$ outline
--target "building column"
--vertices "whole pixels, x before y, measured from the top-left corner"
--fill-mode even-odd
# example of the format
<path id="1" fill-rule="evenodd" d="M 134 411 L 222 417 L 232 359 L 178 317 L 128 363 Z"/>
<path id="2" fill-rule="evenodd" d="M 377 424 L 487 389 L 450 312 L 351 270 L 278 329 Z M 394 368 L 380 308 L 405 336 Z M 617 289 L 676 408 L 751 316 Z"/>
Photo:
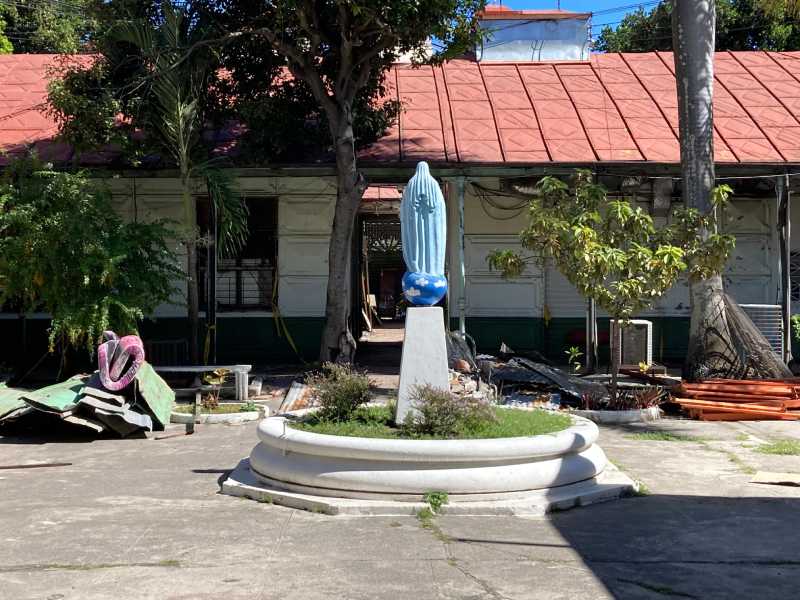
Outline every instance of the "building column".
<path id="1" fill-rule="evenodd" d="M 459 334 L 464 338 L 466 334 L 465 322 L 466 302 L 466 285 L 465 262 L 465 235 L 464 212 L 465 178 L 462 176 L 455 181 L 458 211 L 458 265 L 457 272 L 459 279 L 459 296 L 458 300 L 459 316 Z"/>
<path id="2" fill-rule="evenodd" d="M 788 364 L 792 359 L 791 343 L 792 339 L 791 306 L 791 271 L 790 266 L 791 258 L 790 203 L 791 193 L 789 187 L 789 178 L 787 174 L 776 179 L 776 193 L 778 197 L 778 223 L 780 242 L 781 284 L 781 300 L 783 319 L 783 360 Z"/>

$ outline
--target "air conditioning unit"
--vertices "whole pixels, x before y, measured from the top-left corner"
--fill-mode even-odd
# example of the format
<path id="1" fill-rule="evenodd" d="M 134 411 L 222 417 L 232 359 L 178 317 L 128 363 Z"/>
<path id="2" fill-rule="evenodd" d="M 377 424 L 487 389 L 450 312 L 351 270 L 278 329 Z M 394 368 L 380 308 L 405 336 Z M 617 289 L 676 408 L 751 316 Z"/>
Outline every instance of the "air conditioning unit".
<path id="1" fill-rule="evenodd" d="M 773 350 L 777 356 L 782 357 L 784 350 L 783 346 L 784 336 L 783 337 L 784 327 L 782 309 L 781 305 L 759 304 L 739 304 L 740 308 L 746 313 L 756 327 L 764 336 L 770 344 Z"/>
<path id="2" fill-rule="evenodd" d="M 610 341 L 612 357 L 616 355 L 619 364 L 635 366 L 642 362 L 651 365 L 653 361 L 653 329 L 651 321 L 633 319 L 624 324 L 620 321 L 615 335 L 610 335 Z M 611 319 L 613 333 L 615 320 Z"/>

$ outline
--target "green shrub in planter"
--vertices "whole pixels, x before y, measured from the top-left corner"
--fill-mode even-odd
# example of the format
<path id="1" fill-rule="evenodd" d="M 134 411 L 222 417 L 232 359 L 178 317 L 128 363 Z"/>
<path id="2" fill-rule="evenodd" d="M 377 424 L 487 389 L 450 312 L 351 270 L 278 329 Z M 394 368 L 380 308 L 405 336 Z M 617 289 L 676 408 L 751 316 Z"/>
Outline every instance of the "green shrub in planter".
<path id="1" fill-rule="evenodd" d="M 498 420 L 494 411 L 488 402 L 473 398 L 455 396 L 448 391 L 426 385 L 415 387 L 412 394 L 412 404 L 416 410 L 409 413 L 402 425 L 403 433 L 409 437 L 419 437 L 454 438 L 479 429 Z"/>
<path id="2" fill-rule="evenodd" d="M 342 365 L 330 363 L 324 363 L 320 371 L 307 376 L 306 383 L 314 389 L 320 403 L 320 409 L 317 415 L 320 421 L 343 422 L 349 420 L 358 407 L 368 402 L 371 398 L 370 381 L 366 375 L 353 369 L 350 365 Z"/>

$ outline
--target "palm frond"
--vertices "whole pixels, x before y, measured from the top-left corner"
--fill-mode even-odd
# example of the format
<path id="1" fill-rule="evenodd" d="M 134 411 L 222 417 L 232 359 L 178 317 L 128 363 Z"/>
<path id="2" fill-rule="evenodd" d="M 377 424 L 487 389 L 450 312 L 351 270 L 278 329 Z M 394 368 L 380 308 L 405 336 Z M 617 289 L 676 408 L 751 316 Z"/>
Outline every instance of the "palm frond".
<path id="1" fill-rule="evenodd" d="M 249 230 L 248 224 L 249 212 L 246 204 L 240 196 L 235 179 L 230 172 L 220 168 L 214 159 L 198 165 L 195 169 L 196 174 L 205 178 L 209 198 L 216 210 L 218 227 L 218 245 L 224 256 L 232 256 L 242 249 L 247 241 Z"/>

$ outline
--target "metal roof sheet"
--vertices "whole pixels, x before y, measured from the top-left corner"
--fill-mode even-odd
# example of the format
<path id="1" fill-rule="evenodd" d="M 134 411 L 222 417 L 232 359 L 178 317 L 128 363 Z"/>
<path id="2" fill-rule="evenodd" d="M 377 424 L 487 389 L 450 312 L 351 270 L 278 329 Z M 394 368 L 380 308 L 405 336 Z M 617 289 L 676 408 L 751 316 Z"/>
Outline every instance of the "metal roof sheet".
<path id="1" fill-rule="evenodd" d="M 398 122 L 377 142 L 359 154 L 366 163 L 430 161 L 436 163 L 518 164 L 633 161 L 679 163 L 677 98 L 672 53 L 659 52 L 635 54 L 595 54 L 587 62 L 558 62 L 480 63 L 462 58 L 437 66 L 395 65 L 387 77 L 386 95 L 403 103 Z M 715 59 L 714 132 L 716 161 L 733 163 L 800 163 L 800 52 L 718 52 Z M 57 127 L 45 110 L 47 82 L 64 68 L 63 61 L 88 61 L 90 57 L 61 57 L 54 55 L 0 55 L 0 148 L 8 152 L 34 146 L 46 159 L 67 160 L 70 149 L 53 141 Z M 101 163 L 111 155 L 98 153 L 89 162 Z"/>

